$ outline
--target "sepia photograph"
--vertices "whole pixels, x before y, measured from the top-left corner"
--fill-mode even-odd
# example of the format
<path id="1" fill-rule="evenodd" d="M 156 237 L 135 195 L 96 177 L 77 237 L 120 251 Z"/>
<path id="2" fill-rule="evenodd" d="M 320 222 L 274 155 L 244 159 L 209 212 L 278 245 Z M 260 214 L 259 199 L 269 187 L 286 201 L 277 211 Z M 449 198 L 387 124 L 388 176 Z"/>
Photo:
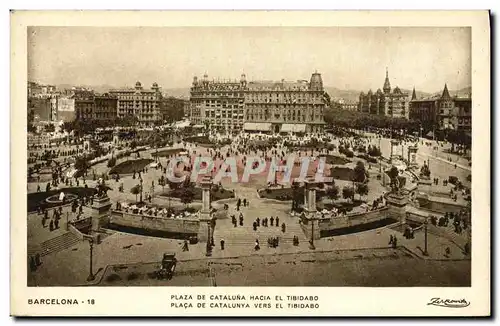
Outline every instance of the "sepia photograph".
<path id="1" fill-rule="evenodd" d="M 478 162 L 472 154 L 489 157 L 489 140 L 474 137 L 473 128 L 489 126 L 489 107 L 478 106 L 473 78 L 473 26 L 378 26 L 180 26 L 58 26 L 27 24 L 25 33 L 27 75 L 23 90 L 25 107 L 14 108 L 26 115 L 17 133 L 27 141 L 11 144 L 26 155 L 12 167 L 24 173 L 22 209 L 27 217 L 18 226 L 26 230 L 24 238 L 26 279 L 18 280 L 28 290 L 38 288 L 82 287 L 168 287 L 168 308 L 200 308 L 200 296 L 178 290 L 187 287 L 221 288 L 215 292 L 206 292 L 206 306 L 213 309 L 282 308 L 314 312 L 322 301 L 313 288 L 472 288 L 474 239 L 489 239 L 489 229 L 475 230 L 475 219 L 490 219 L 473 214 L 476 205 L 484 205 L 473 199 L 480 191 L 489 195 L 489 186 L 472 187 L 472 169 L 489 170 L 489 162 Z M 94 304 L 92 298 L 27 296 L 29 306 Z M 440 308 L 467 308 L 472 302 L 464 297 L 441 297 L 438 290 L 421 304 Z M 271 287 L 296 287 L 302 291 L 271 295 L 262 290 Z M 489 262 L 489 247 L 481 244 L 482 258 Z M 220 291 L 226 287 L 241 288 L 233 292 Z M 258 287 L 246 293 L 244 287 Z"/>

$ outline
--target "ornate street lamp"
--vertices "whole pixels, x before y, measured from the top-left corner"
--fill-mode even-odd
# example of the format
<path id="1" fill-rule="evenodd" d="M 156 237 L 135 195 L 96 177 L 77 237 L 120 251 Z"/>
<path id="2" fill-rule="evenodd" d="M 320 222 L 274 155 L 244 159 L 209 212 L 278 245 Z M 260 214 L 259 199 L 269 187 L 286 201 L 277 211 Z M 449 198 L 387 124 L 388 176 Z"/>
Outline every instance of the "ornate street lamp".
<path id="1" fill-rule="evenodd" d="M 426 217 L 424 223 L 424 233 L 425 231 L 424 238 L 424 242 L 425 240 L 424 246 L 424 250 L 423 254 L 424 256 L 428 256 L 429 255 L 428 252 L 428 217 Z"/>
<path id="2" fill-rule="evenodd" d="M 87 281 L 88 282 L 95 280 L 95 276 L 93 273 L 93 238 L 89 238 L 89 255 L 90 259 L 89 274 Z"/>

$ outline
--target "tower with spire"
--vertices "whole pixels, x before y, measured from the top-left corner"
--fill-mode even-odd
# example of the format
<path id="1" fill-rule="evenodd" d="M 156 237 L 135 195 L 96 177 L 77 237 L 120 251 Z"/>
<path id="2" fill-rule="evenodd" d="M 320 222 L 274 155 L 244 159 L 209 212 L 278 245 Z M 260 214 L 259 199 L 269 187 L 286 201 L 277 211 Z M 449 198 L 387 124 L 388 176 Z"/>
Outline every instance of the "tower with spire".
<path id="1" fill-rule="evenodd" d="M 391 91 L 391 87 L 388 75 L 388 69 L 386 66 L 386 75 L 383 88 L 383 92 L 386 94 L 389 94 Z"/>
<path id="2" fill-rule="evenodd" d="M 441 98 L 443 100 L 447 100 L 451 99 L 451 97 L 448 90 L 446 82 L 445 84 Z"/>
<path id="3" fill-rule="evenodd" d="M 411 101 L 417 100 L 416 91 L 415 92 L 415 87 L 413 87 L 412 98 L 411 96 Z"/>

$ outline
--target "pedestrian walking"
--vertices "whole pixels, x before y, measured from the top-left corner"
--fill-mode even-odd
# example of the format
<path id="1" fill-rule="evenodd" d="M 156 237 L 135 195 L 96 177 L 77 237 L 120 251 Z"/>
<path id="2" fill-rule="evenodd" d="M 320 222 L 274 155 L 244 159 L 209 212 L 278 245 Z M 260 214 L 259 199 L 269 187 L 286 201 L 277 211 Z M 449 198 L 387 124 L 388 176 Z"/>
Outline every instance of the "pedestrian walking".
<path id="1" fill-rule="evenodd" d="M 276 222 L 276 226 L 279 226 L 279 217 L 277 216 L 275 220 Z"/>
<path id="2" fill-rule="evenodd" d="M 260 250 L 259 240 L 257 239 L 256 239 L 254 248 L 256 252 L 257 251 Z"/>

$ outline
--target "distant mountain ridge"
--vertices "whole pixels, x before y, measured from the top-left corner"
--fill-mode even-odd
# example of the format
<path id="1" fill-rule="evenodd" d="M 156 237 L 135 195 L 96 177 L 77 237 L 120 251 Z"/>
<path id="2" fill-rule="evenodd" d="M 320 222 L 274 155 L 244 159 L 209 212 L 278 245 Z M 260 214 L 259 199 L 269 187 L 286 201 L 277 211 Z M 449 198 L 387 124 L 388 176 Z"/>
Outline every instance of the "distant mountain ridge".
<path id="1" fill-rule="evenodd" d="M 333 100 L 343 99 L 350 102 L 356 102 L 359 100 L 360 90 L 345 90 L 330 86 L 324 86 L 325 90 Z M 90 88 L 99 93 L 105 93 L 112 89 L 116 89 L 124 87 L 107 85 L 77 85 L 61 84 L 55 86 L 59 89 L 69 89 L 75 86 L 80 87 Z M 190 88 L 188 87 L 180 88 L 162 88 L 162 91 L 166 96 L 187 99 L 189 99 L 190 93 Z M 470 86 L 457 90 L 449 90 L 451 96 L 467 97 L 471 95 L 472 89 Z M 416 90 L 417 99 L 427 98 L 433 96 L 442 94 L 442 90 L 437 91 L 434 93 L 427 93 Z M 402 89 L 400 91 L 407 93 L 410 97 L 412 94 L 412 90 Z M 367 89 L 362 91 L 366 93 Z"/>

